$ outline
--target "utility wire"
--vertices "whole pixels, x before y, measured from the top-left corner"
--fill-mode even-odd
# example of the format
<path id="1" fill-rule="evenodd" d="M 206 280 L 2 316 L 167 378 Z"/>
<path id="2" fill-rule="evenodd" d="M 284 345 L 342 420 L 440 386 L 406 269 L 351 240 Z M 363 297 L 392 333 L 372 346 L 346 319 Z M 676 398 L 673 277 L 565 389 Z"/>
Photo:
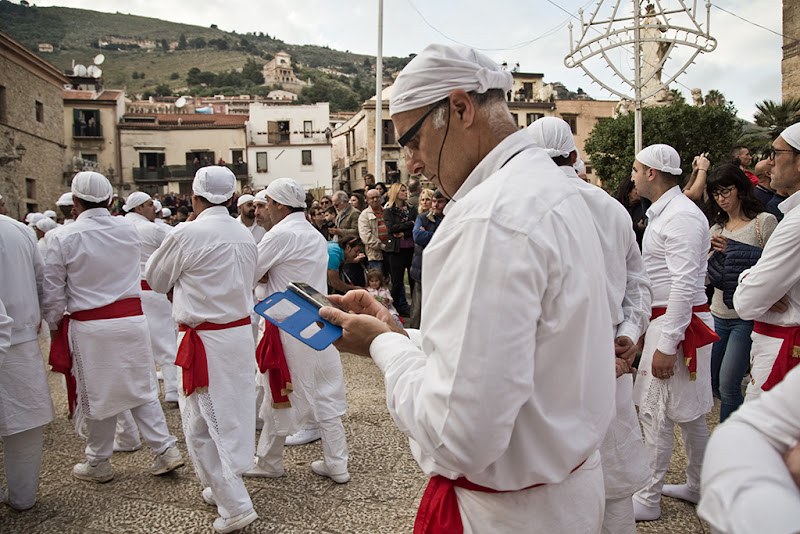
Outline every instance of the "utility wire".
<path id="1" fill-rule="evenodd" d="M 711 5 L 716 8 L 747 23 L 765 30 L 783 38 L 789 39 L 791 40 L 800 42 L 800 39 L 785 35 L 781 33 L 775 31 L 760 24 L 753 22 L 738 15 L 713 3 Z"/>

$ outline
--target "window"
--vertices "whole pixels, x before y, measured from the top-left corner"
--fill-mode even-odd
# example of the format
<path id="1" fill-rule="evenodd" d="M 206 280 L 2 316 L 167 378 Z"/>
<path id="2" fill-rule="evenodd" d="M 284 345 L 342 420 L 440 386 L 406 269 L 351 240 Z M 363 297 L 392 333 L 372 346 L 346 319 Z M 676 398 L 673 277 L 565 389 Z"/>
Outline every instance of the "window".
<path id="1" fill-rule="evenodd" d="M 532 100 L 533 98 L 533 83 L 531 82 L 523 82 L 523 88 L 524 98 L 528 100 Z"/>
<path id="2" fill-rule="evenodd" d="M 82 159 L 89 161 L 91 161 L 97 163 L 98 159 L 97 154 L 92 154 L 82 153 L 81 155 Z"/>
<path id="3" fill-rule="evenodd" d="M 151 170 L 160 168 L 164 166 L 165 160 L 165 153 L 147 152 L 140 152 L 139 155 L 140 168 L 151 169 Z"/>
<path id="4" fill-rule="evenodd" d="M 312 165 L 312 151 L 310 150 L 302 150 L 302 165 Z"/>
<path id="5" fill-rule="evenodd" d="M 313 133 L 312 125 L 312 121 L 304 121 L 304 138 L 311 138 Z"/>
<path id="6" fill-rule="evenodd" d="M 100 114 L 99 110 L 73 109 L 73 137 L 102 137 L 102 131 L 100 123 Z"/>
<path id="7" fill-rule="evenodd" d="M 268 121 L 268 143 L 273 144 L 280 144 L 289 143 L 290 139 L 290 125 L 289 121 Z"/>
<path id="8" fill-rule="evenodd" d="M 245 163 L 243 157 L 243 150 L 232 150 L 232 163 L 238 165 L 245 165 Z"/>
<path id="9" fill-rule="evenodd" d="M 577 132 L 577 115 L 572 115 L 562 114 L 562 119 L 569 124 L 572 133 L 574 136 Z"/>
<path id="10" fill-rule="evenodd" d="M 44 118 L 44 112 L 43 103 L 38 101 L 35 101 L 35 113 L 37 122 L 43 122 Z"/>
<path id="11" fill-rule="evenodd" d="M 0 85 L 0 122 L 7 122 L 7 111 L 6 94 L 6 90 L 5 86 Z"/>
<path id="12" fill-rule="evenodd" d="M 26 194 L 26 198 L 32 199 L 36 199 L 36 184 L 35 179 L 29 178 L 25 178 Z"/>
<path id="13" fill-rule="evenodd" d="M 267 152 L 256 152 L 257 173 L 264 173 L 268 172 Z"/>
<path id="14" fill-rule="evenodd" d="M 391 120 L 382 120 L 383 138 L 383 145 L 390 145 L 395 143 L 395 131 L 393 123 Z"/>
<path id="15" fill-rule="evenodd" d="M 526 125 L 529 125 L 539 119 L 544 117 L 544 114 L 540 113 L 527 113 L 526 116 Z"/>

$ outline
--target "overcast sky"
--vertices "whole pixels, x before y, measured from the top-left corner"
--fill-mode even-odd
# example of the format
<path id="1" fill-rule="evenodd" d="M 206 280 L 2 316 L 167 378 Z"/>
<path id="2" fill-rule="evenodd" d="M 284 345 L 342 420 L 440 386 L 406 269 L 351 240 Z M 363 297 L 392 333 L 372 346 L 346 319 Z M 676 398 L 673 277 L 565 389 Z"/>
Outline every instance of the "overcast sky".
<path id="1" fill-rule="evenodd" d="M 383 54 L 389 56 L 404 56 L 421 51 L 427 44 L 459 42 L 483 50 L 498 62 L 519 63 L 521 71 L 543 73 L 546 82 L 561 81 L 574 92 L 579 86 L 596 99 L 617 99 L 576 69 L 564 67 L 564 58 L 570 51 L 568 22 L 572 19 L 576 39 L 581 31 L 576 16 L 579 8 L 594 11 L 596 0 L 540 0 L 526 1 L 496 0 L 384 0 Z M 217 24 L 220 29 L 242 33 L 263 31 L 288 43 L 326 45 L 334 49 L 373 55 L 377 52 L 377 0 L 228 0 L 224 2 L 208 0 L 128 0 L 124 2 L 103 0 L 32 1 L 41 7 L 55 5 L 103 11 L 116 11 L 203 26 Z M 740 117 L 751 120 L 757 103 L 767 99 L 781 101 L 781 36 L 753 25 L 758 24 L 778 33 L 782 33 L 782 5 L 780 0 L 715 0 L 711 10 L 711 35 L 719 41 L 715 52 L 698 56 L 693 65 L 672 84 L 691 102 L 690 89 L 698 86 L 704 93 L 716 88 L 735 103 Z M 609 55 L 623 73 L 632 72 L 632 47 L 628 52 L 618 51 Z M 594 62 L 593 71 L 598 78 L 617 87 L 610 69 Z M 664 73 L 670 75 L 685 62 L 687 47 L 665 66 Z M 620 0 L 620 13 L 630 16 L 633 1 Z M 701 22 L 705 26 L 704 0 L 685 0 L 691 7 L 695 1 L 701 11 Z M 679 0 L 660 0 L 665 9 L 681 8 Z M 604 0 L 600 15 L 610 12 L 615 0 Z M 742 18 L 729 14 L 714 6 L 718 6 Z"/>

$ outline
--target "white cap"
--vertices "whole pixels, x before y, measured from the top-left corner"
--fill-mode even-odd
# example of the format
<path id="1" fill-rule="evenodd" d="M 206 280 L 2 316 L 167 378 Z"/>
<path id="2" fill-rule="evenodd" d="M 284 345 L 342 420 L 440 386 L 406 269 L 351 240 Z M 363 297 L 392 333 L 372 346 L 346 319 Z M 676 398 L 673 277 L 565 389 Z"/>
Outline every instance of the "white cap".
<path id="1" fill-rule="evenodd" d="M 89 202 L 98 203 L 108 201 L 114 192 L 108 179 L 100 173 L 88 171 L 83 171 L 77 173 L 73 179 L 71 188 L 72 194 L 80 198 Z"/>
<path id="2" fill-rule="evenodd" d="M 44 217 L 35 223 L 36 228 L 43 232 L 47 233 L 46 232 L 55 228 L 59 226 L 54 220 L 48 217 Z"/>
<path id="3" fill-rule="evenodd" d="M 247 202 L 254 201 L 254 196 L 249 194 L 244 194 L 239 197 L 237 201 L 237 207 L 239 207 L 243 204 Z"/>
<path id="4" fill-rule="evenodd" d="M 646 166 L 673 175 L 680 176 L 683 172 L 680 167 L 681 161 L 678 152 L 671 146 L 664 144 L 654 144 L 643 149 L 636 155 L 635 159 Z"/>
<path id="5" fill-rule="evenodd" d="M 305 196 L 305 191 L 299 183 L 290 178 L 279 178 L 269 184 L 266 190 L 266 195 L 274 201 L 274 202 L 294 208 L 306 208 Z"/>
<path id="6" fill-rule="evenodd" d="M 204 198 L 213 204 L 221 204 L 229 200 L 235 191 L 236 187 L 236 178 L 232 171 L 226 167 L 220 166 L 206 166 L 198 170 L 193 181 L 192 188 L 194 194 Z"/>
<path id="7" fill-rule="evenodd" d="M 162 208 L 161 213 L 161 217 L 163 218 L 170 217 L 172 214 L 171 210 L 168 208 Z"/>
<path id="8" fill-rule="evenodd" d="M 255 203 L 261 203 L 266 204 L 267 202 L 267 191 L 265 188 L 264 190 L 258 191 L 255 195 L 253 201 Z"/>
<path id="9" fill-rule="evenodd" d="M 73 206 L 73 200 L 71 191 L 66 193 L 62 194 L 56 202 L 56 206 Z"/>
<path id="10" fill-rule="evenodd" d="M 572 151 L 577 151 L 573 136 L 570 127 L 563 119 L 556 117 L 542 117 L 529 125 L 527 129 L 531 134 L 535 142 L 544 149 L 548 156 L 552 158 L 569 156 Z"/>
<path id="11" fill-rule="evenodd" d="M 128 196 L 124 205 L 123 206 L 123 211 L 129 212 L 138 206 L 143 204 L 152 198 L 146 193 L 139 191 L 137 191 L 132 193 Z"/>
<path id="12" fill-rule="evenodd" d="M 153 204 L 156 211 L 156 212 L 160 212 L 162 209 L 162 203 L 157 199 L 153 199 Z"/>
<path id="13" fill-rule="evenodd" d="M 780 137 L 796 150 L 800 150 L 800 123 L 795 123 L 787 128 L 781 132 Z"/>
<path id="14" fill-rule="evenodd" d="M 41 213 L 35 212 L 37 213 L 29 213 L 26 217 L 26 221 L 29 225 L 33 226 L 39 221 L 46 217 Z"/>
<path id="15" fill-rule="evenodd" d="M 47 210 L 42 214 L 46 217 L 51 218 L 56 218 L 57 216 L 56 212 L 52 210 Z"/>
<path id="16" fill-rule="evenodd" d="M 398 76 L 392 90 L 390 101 L 390 116 L 435 103 L 447 97 L 453 90 L 460 89 L 470 92 L 484 93 L 491 89 L 500 89 L 507 93 L 513 85 L 513 75 L 507 71 L 500 70 L 499 65 L 489 57 L 468 47 L 437 44 L 431 44 L 411 60 Z"/>

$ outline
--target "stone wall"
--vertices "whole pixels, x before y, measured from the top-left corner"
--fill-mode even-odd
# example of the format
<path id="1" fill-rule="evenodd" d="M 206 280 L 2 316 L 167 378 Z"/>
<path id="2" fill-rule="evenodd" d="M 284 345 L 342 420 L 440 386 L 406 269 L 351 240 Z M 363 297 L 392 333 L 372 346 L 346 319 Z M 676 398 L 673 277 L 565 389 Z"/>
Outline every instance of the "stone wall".
<path id="1" fill-rule="evenodd" d="M 782 97 L 784 101 L 790 98 L 800 98 L 800 43 L 794 40 L 785 37 L 783 44 L 783 58 L 781 63 L 782 79 Z M 784 0 L 783 5 L 783 34 L 791 36 L 800 35 L 800 2 L 792 0 Z"/>

